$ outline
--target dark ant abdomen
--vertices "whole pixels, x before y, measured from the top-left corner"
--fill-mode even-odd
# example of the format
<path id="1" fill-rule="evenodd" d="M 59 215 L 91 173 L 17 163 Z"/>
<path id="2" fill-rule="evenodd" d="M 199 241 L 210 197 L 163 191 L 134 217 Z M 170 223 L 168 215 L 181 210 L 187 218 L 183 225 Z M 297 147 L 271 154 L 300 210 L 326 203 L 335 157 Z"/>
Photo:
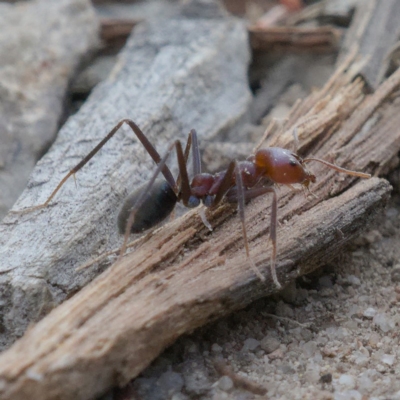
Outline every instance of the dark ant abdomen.
<path id="1" fill-rule="evenodd" d="M 131 228 L 131 233 L 139 233 L 155 226 L 169 216 L 177 202 L 177 197 L 168 182 L 163 179 L 157 179 L 147 194 L 143 204 L 136 210 L 133 224 Z M 124 234 L 126 230 L 126 226 L 130 213 L 143 191 L 147 190 L 148 184 L 146 183 L 133 192 L 126 198 L 118 216 L 118 227 L 120 234 Z"/>

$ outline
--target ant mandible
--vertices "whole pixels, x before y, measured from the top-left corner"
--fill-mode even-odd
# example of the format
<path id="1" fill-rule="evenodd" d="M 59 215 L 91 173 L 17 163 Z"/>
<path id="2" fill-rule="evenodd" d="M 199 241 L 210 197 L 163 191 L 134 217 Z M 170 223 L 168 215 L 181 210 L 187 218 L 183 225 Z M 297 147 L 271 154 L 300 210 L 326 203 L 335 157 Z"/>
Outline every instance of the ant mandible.
<path id="1" fill-rule="evenodd" d="M 245 161 L 232 160 L 225 171 L 214 174 L 201 172 L 201 162 L 196 130 L 190 130 L 184 151 L 179 140 L 173 141 L 163 159 L 134 121 L 124 118 L 103 138 L 95 148 L 67 173 L 44 203 L 20 211 L 27 212 L 46 207 L 67 180 L 77 172 L 110 140 L 123 124 L 127 124 L 136 135 L 157 166 L 149 182 L 138 188 L 127 197 L 118 216 L 118 231 L 125 236 L 119 257 L 124 255 L 130 233 L 139 233 L 155 226 L 170 215 L 177 202 L 182 202 L 187 208 L 193 208 L 202 203 L 209 208 L 214 208 L 220 204 L 223 199 L 237 203 L 241 222 L 247 258 L 255 274 L 264 282 L 265 278 L 251 260 L 245 223 L 244 208 L 246 201 L 267 193 L 273 194 L 270 222 L 270 239 L 272 243 L 271 266 L 272 279 L 277 287 L 281 287 L 276 274 L 277 242 L 276 238 L 277 216 L 277 193 L 271 183 L 287 185 L 300 184 L 307 189 L 317 178 L 305 168 L 307 163 L 313 161 L 319 162 L 339 172 L 362 178 L 369 178 L 371 175 L 342 168 L 318 158 L 302 158 L 286 149 L 275 147 L 259 149 Z M 176 181 L 166 163 L 167 159 L 175 147 L 177 154 L 179 173 Z M 193 177 L 190 184 L 187 168 L 187 160 L 192 148 L 193 168 Z M 157 179 L 161 172 L 165 179 Z M 205 224 L 210 228 L 209 223 L 202 217 Z"/>

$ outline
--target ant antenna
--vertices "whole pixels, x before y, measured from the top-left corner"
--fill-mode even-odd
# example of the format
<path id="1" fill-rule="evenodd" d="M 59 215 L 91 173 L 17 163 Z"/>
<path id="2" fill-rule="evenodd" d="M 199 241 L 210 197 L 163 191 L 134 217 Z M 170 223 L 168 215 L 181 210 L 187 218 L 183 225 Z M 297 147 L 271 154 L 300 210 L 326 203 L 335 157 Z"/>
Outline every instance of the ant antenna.
<path id="1" fill-rule="evenodd" d="M 364 173 L 350 170 L 343 168 L 340 167 L 334 164 L 328 162 L 324 160 L 317 158 L 308 158 L 303 160 L 303 164 L 312 161 L 316 161 L 321 163 L 332 169 L 336 170 L 338 172 L 344 173 L 348 175 L 354 176 L 367 179 L 367 178 L 371 178 L 371 174 Z"/>

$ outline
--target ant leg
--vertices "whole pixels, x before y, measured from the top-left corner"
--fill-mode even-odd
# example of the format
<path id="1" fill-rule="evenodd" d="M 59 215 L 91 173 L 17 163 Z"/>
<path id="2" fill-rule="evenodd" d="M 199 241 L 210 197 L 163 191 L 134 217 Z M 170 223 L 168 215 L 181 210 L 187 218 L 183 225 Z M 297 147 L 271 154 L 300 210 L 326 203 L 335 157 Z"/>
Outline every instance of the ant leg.
<path id="1" fill-rule="evenodd" d="M 157 151 L 147 138 L 146 136 L 136 124 L 135 122 L 129 119 L 124 119 L 118 124 L 125 122 L 133 131 L 155 163 L 157 164 L 161 163 L 161 157 Z M 166 180 L 172 188 L 176 188 L 176 183 L 173 177 L 171 172 L 165 163 L 161 170 L 161 172 L 164 176 Z"/>
<path id="2" fill-rule="evenodd" d="M 277 229 L 277 195 L 276 191 L 274 187 L 260 187 L 256 188 L 247 189 L 243 194 L 243 196 L 240 196 L 239 188 L 228 194 L 227 198 L 228 202 L 238 202 L 240 206 L 240 197 L 243 197 L 243 200 L 250 200 L 257 197 L 267 193 L 272 193 L 273 197 L 271 209 L 270 226 L 270 239 L 272 244 L 271 265 L 271 275 L 274 282 L 277 288 L 279 289 L 282 287 L 278 280 L 276 273 L 277 242 L 277 237 L 276 233 Z"/>
<path id="3" fill-rule="evenodd" d="M 253 261 L 250 256 L 249 245 L 248 243 L 247 232 L 245 225 L 245 211 L 244 213 L 245 204 L 244 189 L 240 169 L 237 161 L 231 161 L 230 163 L 213 202 L 212 207 L 216 207 L 222 199 L 235 182 L 233 178 L 235 176 L 236 180 L 237 192 L 236 201 L 238 202 L 238 206 L 239 214 L 241 222 L 244 241 L 247 258 L 249 261 L 250 266 L 253 271 L 259 278 L 263 282 L 265 281 L 265 277 L 263 276 L 255 265 Z"/>
<path id="4" fill-rule="evenodd" d="M 270 231 L 270 239 L 272 243 L 271 266 L 271 274 L 274 282 L 279 290 L 281 286 L 277 278 L 276 271 L 277 244 L 276 230 L 277 224 L 277 195 L 275 189 L 271 187 L 269 192 L 273 193 L 273 198 L 271 208 Z"/>
<path id="5" fill-rule="evenodd" d="M 190 146 L 192 147 L 193 169 L 193 177 L 201 173 L 201 160 L 199 147 L 197 137 L 196 130 L 192 129 L 189 134 L 185 151 L 184 156 L 180 154 L 182 152 L 177 148 L 178 163 L 179 169 L 179 175 L 177 180 L 177 184 L 180 189 L 181 198 L 184 205 L 187 206 L 191 193 L 190 185 L 187 170 L 187 164 L 188 154 L 190 150 Z"/>
<path id="6" fill-rule="evenodd" d="M 44 203 L 36 206 L 26 208 L 22 210 L 12 211 L 13 213 L 29 212 L 46 207 L 54 197 L 68 179 L 72 176 L 88 163 L 93 156 L 111 139 L 125 122 L 133 131 L 148 153 L 152 158 L 154 162 L 158 164 L 161 160 L 161 157 L 154 147 L 149 141 L 145 135 L 133 121 L 128 119 L 123 119 L 84 157 L 81 161 L 66 174 L 53 191 Z M 168 183 L 174 188 L 176 187 L 175 181 L 168 167 L 164 165 L 161 171 Z"/>
<path id="7" fill-rule="evenodd" d="M 135 218 L 136 213 L 144 203 L 148 194 L 153 186 L 155 181 L 158 176 L 162 171 L 166 164 L 168 158 L 174 147 L 176 147 L 178 156 L 178 160 L 182 179 L 182 185 L 185 186 L 185 184 L 189 185 L 187 176 L 186 165 L 183 153 L 182 146 L 179 140 L 170 145 L 166 153 L 157 165 L 157 167 L 146 187 L 140 195 L 136 202 L 130 211 L 128 219 L 126 225 L 125 229 L 124 240 L 120 250 L 119 259 L 121 259 L 125 252 L 127 247 L 127 244 Z M 180 195 L 177 193 L 177 197 Z"/>
<path id="8" fill-rule="evenodd" d="M 197 137 L 197 133 L 193 128 L 190 133 L 192 140 L 192 148 L 193 168 L 193 176 L 195 176 L 201 173 L 202 171 L 201 163 L 201 159 L 199 147 Z"/>
<path id="9" fill-rule="evenodd" d="M 187 206 L 189 199 L 191 195 L 191 191 L 187 169 L 187 164 L 186 151 L 190 145 L 186 145 L 185 154 L 183 153 L 182 146 L 179 140 L 174 143 L 176 149 L 178 162 L 179 172 L 179 190 L 178 197 L 182 202 L 186 206 Z M 192 133 L 195 130 L 192 130 L 189 135 L 188 140 L 188 144 L 191 143 L 193 138 Z"/>
<path id="10" fill-rule="evenodd" d="M 210 208 L 215 208 L 221 201 L 230 188 L 234 185 L 234 181 L 233 177 L 235 166 L 235 161 L 231 161 L 226 172 L 225 173 L 216 193 L 211 205 L 206 206 Z M 206 217 L 204 208 L 200 208 L 199 214 L 204 225 L 211 231 L 214 230 Z"/>
<path id="11" fill-rule="evenodd" d="M 231 161 L 226 172 L 224 177 L 219 187 L 214 199 L 212 206 L 213 207 L 217 206 L 221 201 L 224 197 L 228 191 L 234 184 L 235 183 L 233 178 L 236 166 L 236 161 Z"/>
<path id="12" fill-rule="evenodd" d="M 237 190 L 238 206 L 239 214 L 241 222 L 244 241 L 246 252 L 247 258 L 251 267 L 253 271 L 258 277 L 263 283 L 266 279 L 260 272 L 254 263 L 250 255 L 249 245 L 248 243 L 247 232 L 245 224 L 245 201 L 244 190 L 241 173 L 238 162 L 235 160 L 235 173 Z"/>
<path id="13" fill-rule="evenodd" d="M 187 161 L 189 157 L 189 153 L 192 146 L 192 139 L 194 130 L 193 129 L 189 132 L 184 152 L 184 162 L 185 166 L 187 165 Z M 178 188 L 181 187 L 181 174 L 179 173 L 177 178 L 176 181 L 176 185 Z"/>

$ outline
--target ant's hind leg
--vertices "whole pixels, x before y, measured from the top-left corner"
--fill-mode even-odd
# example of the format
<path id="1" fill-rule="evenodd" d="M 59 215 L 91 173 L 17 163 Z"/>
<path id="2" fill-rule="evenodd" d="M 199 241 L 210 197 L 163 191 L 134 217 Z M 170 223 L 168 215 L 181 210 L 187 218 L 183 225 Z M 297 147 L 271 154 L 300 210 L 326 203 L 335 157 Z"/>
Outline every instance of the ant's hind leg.
<path id="1" fill-rule="evenodd" d="M 144 190 L 140 193 L 133 206 L 129 212 L 129 216 L 126 223 L 125 227 L 124 238 L 123 243 L 120 249 L 120 252 L 118 260 L 122 258 L 125 253 L 127 247 L 128 239 L 135 221 L 135 216 L 137 212 L 144 203 L 153 186 L 156 179 L 165 165 L 166 161 L 172 150 L 175 144 L 171 145 L 163 158 L 157 165 L 157 167 L 153 175 Z"/>
<path id="2" fill-rule="evenodd" d="M 119 260 L 123 256 L 126 250 L 128 239 L 134 225 L 136 213 L 140 211 L 141 207 L 148 203 L 155 200 L 159 200 L 160 193 L 158 193 L 156 188 L 156 198 L 152 197 L 148 198 L 157 178 L 165 166 L 168 158 L 174 147 L 176 147 L 179 168 L 180 172 L 181 188 L 171 187 L 168 182 L 166 183 L 174 196 L 172 204 L 169 199 L 167 206 L 168 210 L 164 209 L 163 214 L 165 210 L 169 214 L 171 210 L 169 206 L 174 207 L 177 201 L 179 201 L 181 196 L 183 202 L 190 194 L 190 188 L 186 166 L 186 161 L 182 146 L 179 140 L 177 140 L 171 145 L 170 145 L 166 153 L 157 165 L 157 167 L 150 180 L 143 191 L 140 192 L 132 207 L 129 212 L 129 216 L 126 223 L 124 235 L 124 240 L 120 250 Z M 155 214 L 157 220 L 153 226 L 160 221 L 159 218 L 159 213 L 156 212 L 151 219 L 153 219 Z M 151 204 L 147 204 L 145 210 L 154 205 Z M 165 188 L 161 188 L 163 194 L 165 192 Z M 145 229 L 148 229 L 152 226 L 149 226 Z M 190 146 L 190 142 L 186 147 Z"/>
<path id="3" fill-rule="evenodd" d="M 160 162 L 161 158 L 159 154 L 138 126 L 131 120 L 127 119 L 123 119 L 116 125 L 112 129 L 91 151 L 74 167 L 65 175 L 50 195 L 45 202 L 36 206 L 30 207 L 21 210 L 9 211 L 13 213 L 26 213 L 47 207 L 51 201 L 67 180 L 72 176 L 73 176 L 90 161 L 105 144 L 111 139 L 125 122 L 133 131 L 148 153 L 156 163 Z M 173 187 L 175 186 L 175 182 L 169 169 L 165 164 L 161 171 L 169 184 Z"/>

